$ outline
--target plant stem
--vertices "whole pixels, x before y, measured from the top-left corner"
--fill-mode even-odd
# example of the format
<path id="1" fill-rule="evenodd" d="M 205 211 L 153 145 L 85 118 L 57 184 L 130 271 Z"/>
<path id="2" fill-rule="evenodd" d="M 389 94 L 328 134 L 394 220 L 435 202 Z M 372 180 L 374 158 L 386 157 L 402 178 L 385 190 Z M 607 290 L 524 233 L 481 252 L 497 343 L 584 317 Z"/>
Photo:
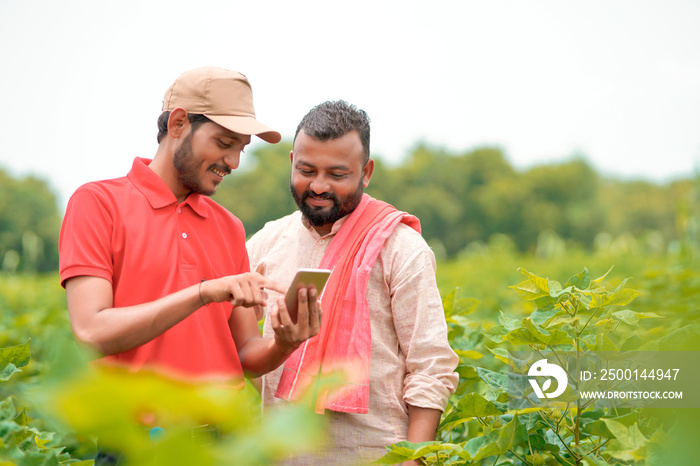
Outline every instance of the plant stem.
<path id="1" fill-rule="evenodd" d="M 587 455 L 589 455 L 595 452 L 596 456 L 597 456 L 599 450 L 604 446 L 610 441 L 613 439 L 606 439 L 606 440 L 596 447 L 587 453 Z"/>
<path id="2" fill-rule="evenodd" d="M 531 466 L 532 466 L 532 464 L 528 462 L 523 458 L 521 457 L 513 451 L 513 449 L 508 450 L 517 458 L 525 464 Z"/>
<path id="3" fill-rule="evenodd" d="M 550 424 L 548 419 L 540 415 L 540 419 L 543 420 L 554 433 L 558 438 L 570 454 L 575 458 L 578 456 L 569 448 L 569 447 L 561 436 L 559 435 L 558 430 L 559 426 L 557 421 L 557 429 L 555 430 L 553 426 Z"/>
<path id="4" fill-rule="evenodd" d="M 592 319 L 598 312 L 598 311 L 603 308 L 598 307 L 600 308 L 596 308 L 594 312 L 591 313 L 591 315 L 585 325 L 581 328 L 580 332 L 578 332 L 578 336 L 579 336 L 583 334 L 583 332 L 589 324 Z"/>

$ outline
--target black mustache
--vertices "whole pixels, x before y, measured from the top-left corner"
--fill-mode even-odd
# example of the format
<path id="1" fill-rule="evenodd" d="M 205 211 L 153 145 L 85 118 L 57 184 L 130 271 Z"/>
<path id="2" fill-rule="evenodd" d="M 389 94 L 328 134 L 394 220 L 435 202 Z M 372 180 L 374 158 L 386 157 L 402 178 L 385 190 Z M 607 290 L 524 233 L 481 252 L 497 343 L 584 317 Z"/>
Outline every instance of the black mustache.
<path id="1" fill-rule="evenodd" d="M 332 200 L 337 203 L 337 198 L 334 194 L 330 193 L 317 194 L 310 191 L 305 191 L 302 197 L 302 201 L 306 200 L 308 198 L 321 199 L 328 200 Z"/>

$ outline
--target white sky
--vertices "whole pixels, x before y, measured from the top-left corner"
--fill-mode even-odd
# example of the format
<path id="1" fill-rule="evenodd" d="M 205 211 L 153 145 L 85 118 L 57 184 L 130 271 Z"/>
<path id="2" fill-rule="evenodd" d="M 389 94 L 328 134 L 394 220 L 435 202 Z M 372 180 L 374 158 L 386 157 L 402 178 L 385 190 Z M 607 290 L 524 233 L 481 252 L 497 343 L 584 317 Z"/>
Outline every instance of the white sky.
<path id="1" fill-rule="evenodd" d="M 327 99 L 345 99 L 366 110 L 372 120 L 372 153 L 389 161 L 399 161 L 420 139 L 459 152 L 485 145 L 499 145 L 518 169 L 549 161 L 560 161 L 580 152 L 603 174 L 663 181 L 693 174 L 700 166 L 700 0 L 605 0 L 351 1 L 122 0 L 115 2 L 80 0 L 0 0 L 0 165 L 15 175 L 36 174 L 50 181 L 62 205 L 82 182 L 125 175 L 135 156 L 151 157 L 155 151 L 156 122 L 165 90 L 182 71 L 199 66 L 214 65 L 244 72 L 252 82 L 258 118 L 290 139 L 300 118 L 313 106 Z"/>

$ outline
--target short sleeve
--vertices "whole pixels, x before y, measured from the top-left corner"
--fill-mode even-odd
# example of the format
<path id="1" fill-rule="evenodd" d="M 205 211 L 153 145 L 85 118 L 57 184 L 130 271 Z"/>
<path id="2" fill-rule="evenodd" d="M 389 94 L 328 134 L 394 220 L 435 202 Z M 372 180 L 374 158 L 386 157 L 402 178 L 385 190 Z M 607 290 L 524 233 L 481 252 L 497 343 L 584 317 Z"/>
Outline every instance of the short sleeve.
<path id="1" fill-rule="evenodd" d="M 59 266 L 61 285 L 65 287 L 65 282 L 71 278 L 84 275 L 95 276 L 113 281 L 113 257 L 111 243 L 114 223 L 112 213 L 105 202 L 96 191 L 84 186 L 76 191 L 69 201 L 63 221 L 59 238 Z"/>

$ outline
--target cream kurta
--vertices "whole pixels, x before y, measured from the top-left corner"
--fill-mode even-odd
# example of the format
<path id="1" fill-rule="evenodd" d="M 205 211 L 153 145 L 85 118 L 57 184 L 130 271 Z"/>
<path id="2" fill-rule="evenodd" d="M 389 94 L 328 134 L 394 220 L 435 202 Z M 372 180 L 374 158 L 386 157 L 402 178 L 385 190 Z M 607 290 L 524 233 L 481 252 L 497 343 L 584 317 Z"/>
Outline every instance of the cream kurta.
<path id="1" fill-rule="evenodd" d="M 354 414 L 326 411 L 330 448 L 324 457 L 299 459 L 298 464 L 356 464 L 377 459 L 386 453 L 384 446 L 406 440 L 408 425 L 407 405 L 444 410 L 449 396 L 456 388 L 458 376 L 454 371 L 459 359 L 448 345 L 445 317 L 435 279 L 436 262 L 433 253 L 419 234 L 406 225 L 399 224 L 384 246 L 371 272 L 367 292 L 369 307 L 372 339 L 369 406 L 369 414 Z M 302 213 L 298 212 L 269 223 L 247 242 L 252 271 L 262 265 L 262 273 L 285 286 L 289 286 L 297 269 L 318 267 L 328 245 L 342 225 L 344 218 L 335 223 L 330 234 L 322 237 L 302 219 Z M 282 369 L 281 367 L 263 377 L 263 401 L 266 410 L 283 401 L 274 397 Z M 267 319 L 262 330 L 265 337 L 274 337 L 270 323 Z M 279 297 L 272 291 L 268 300 L 273 303 Z"/>

